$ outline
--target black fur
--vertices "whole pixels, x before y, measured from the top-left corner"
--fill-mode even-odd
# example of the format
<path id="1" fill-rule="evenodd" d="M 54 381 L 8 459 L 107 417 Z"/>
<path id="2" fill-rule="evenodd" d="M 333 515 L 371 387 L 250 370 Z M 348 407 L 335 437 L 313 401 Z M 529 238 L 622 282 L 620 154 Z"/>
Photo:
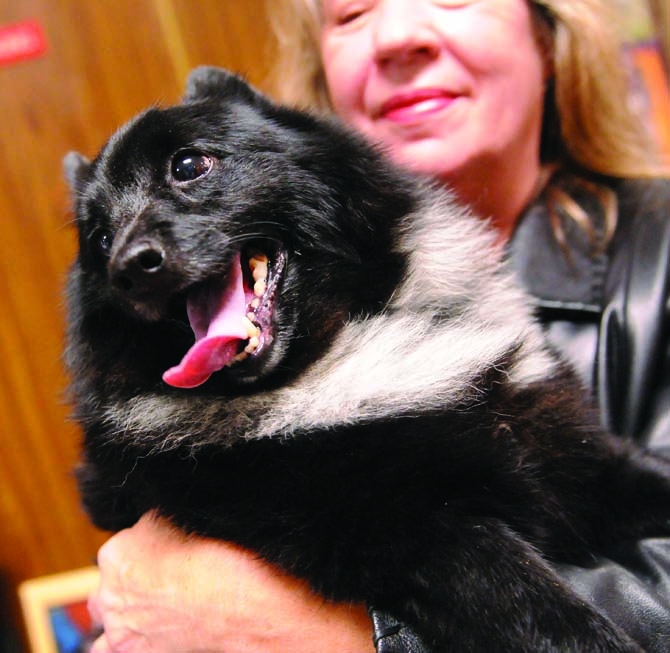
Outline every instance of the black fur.
<path id="1" fill-rule="evenodd" d="M 309 582 L 315 591 L 334 601 L 365 601 L 413 625 L 434 651 L 551 651 L 616 652 L 640 650 L 626 635 L 568 588 L 551 568 L 555 561 L 582 563 L 630 538 L 670 534 L 670 469 L 665 461 L 601 434 L 571 373 L 545 351 L 522 297 L 500 265 L 490 237 L 459 209 L 386 163 L 383 157 L 337 124 L 274 105 L 234 76 L 209 68 L 194 72 L 183 105 L 147 111 L 117 133 L 92 163 L 72 154 L 65 163 L 75 194 L 80 251 L 69 282 L 70 327 L 67 354 L 76 414 L 86 433 L 80 481 L 86 507 L 97 526 L 114 530 L 133 524 L 146 510 L 156 509 L 186 531 L 234 541 Z M 227 273 L 235 256 L 249 246 L 269 252 L 274 289 L 260 350 L 193 389 L 172 388 L 161 381 L 161 374 L 180 360 L 194 340 L 185 315 L 186 296 L 195 288 Z M 185 183 L 176 181 L 171 166 L 176 152 L 204 152 L 214 164 L 210 172 Z M 462 274 L 435 280 L 413 251 L 419 241 L 447 266 L 462 257 Z M 369 351 L 397 344 L 426 354 L 406 372 L 397 370 L 405 355 L 379 355 L 379 364 L 365 364 Z M 450 358 L 434 384 L 417 373 Z M 449 234 L 422 223 L 431 210 Z M 484 338 L 492 343 L 486 354 L 467 356 Z M 404 320 L 416 331 L 390 330 Z M 412 240 L 423 227 L 428 237 Z"/>

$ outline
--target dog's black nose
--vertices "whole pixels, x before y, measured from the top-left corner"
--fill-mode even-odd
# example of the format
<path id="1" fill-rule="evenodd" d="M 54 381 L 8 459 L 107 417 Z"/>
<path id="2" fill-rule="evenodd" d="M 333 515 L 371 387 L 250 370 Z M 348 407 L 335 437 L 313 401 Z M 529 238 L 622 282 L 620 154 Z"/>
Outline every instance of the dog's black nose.
<path id="1" fill-rule="evenodd" d="M 118 252 L 111 264 L 112 272 L 111 279 L 115 287 L 125 293 L 137 294 L 153 290 L 160 284 L 165 265 L 165 252 L 161 244 L 154 241 L 140 241 L 132 245 L 123 251 Z"/>

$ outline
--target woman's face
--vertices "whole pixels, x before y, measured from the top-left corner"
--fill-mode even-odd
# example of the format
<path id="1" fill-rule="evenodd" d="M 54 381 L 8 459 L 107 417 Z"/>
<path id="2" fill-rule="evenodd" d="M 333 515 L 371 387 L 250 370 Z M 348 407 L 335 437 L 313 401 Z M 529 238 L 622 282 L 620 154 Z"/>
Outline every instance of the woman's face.
<path id="1" fill-rule="evenodd" d="M 532 18 L 527 0 L 323 0 L 324 18 L 321 45 L 326 77 L 334 108 L 342 118 L 371 139 L 386 145 L 395 159 L 417 171 L 448 180 L 475 176 L 504 165 L 508 171 L 538 165 L 545 75 L 544 60 L 532 28 Z"/>

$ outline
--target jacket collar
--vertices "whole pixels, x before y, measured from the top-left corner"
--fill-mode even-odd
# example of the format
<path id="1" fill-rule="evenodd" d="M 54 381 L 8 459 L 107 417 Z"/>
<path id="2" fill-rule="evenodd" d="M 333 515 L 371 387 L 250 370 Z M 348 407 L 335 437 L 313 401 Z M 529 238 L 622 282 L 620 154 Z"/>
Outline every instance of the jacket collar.
<path id="1" fill-rule="evenodd" d="M 506 247 L 506 255 L 520 282 L 536 300 L 537 306 L 541 308 L 592 313 L 600 313 L 603 303 L 605 278 L 607 270 L 608 257 L 602 246 L 604 220 L 596 202 L 593 198 L 585 197 L 580 198 L 580 204 L 593 219 L 594 229 L 593 240 L 581 226 L 569 219 L 560 219 L 566 243 L 560 244 L 554 233 L 551 218 L 545 202 L 541 197 L 528 208 L 520 218 Z"/>

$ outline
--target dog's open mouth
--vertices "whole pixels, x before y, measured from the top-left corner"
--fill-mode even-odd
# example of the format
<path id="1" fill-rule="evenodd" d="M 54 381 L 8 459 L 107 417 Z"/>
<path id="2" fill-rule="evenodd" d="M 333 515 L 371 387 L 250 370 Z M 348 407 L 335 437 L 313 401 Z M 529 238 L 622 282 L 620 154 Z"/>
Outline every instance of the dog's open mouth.
<path id="1" fill-rule="evenodd" d="M 191 388 L 201 385 L 215 372 L 239 363 L 251 357 L 258 357 L 272 342 L 272 318 L 276 292 L 283 265 L 282 254 L 276 254 L 273 265 L 265 253 L 255 249 L 238 254 L 224 278 L 216 278 L 194 288 L 187 295 L 187 313 L 196 341 L 177 366 L 171 368 L 164 373 L 163 380 L 170 385 L 181 388 Z"/>

